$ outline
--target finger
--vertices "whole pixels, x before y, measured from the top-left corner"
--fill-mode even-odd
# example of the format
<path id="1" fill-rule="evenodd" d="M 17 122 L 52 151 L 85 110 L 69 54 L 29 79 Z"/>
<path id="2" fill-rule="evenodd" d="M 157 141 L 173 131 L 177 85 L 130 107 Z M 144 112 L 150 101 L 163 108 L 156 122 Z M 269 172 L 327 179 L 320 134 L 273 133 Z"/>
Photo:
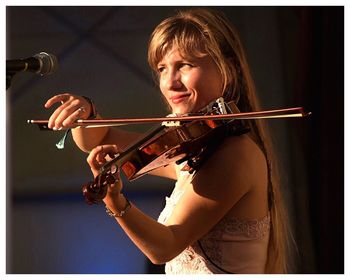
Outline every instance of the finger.
<path id="1" fill-rule="evenodd" d="M 109 156 L 109 158 L 114 158 L 117 153 L 117 149 L 116 145 L 102 145 L 100 149 L 100 151 L 96 156 L 96 160 L 100 163 L 106 163 L 107 159 L 107 156 Z"/>
<path id="2" fill-rule="evenodd" d="M 48 123 L 48 127 L 53 129 L 57 129 L 61 126 L 57 124 L 56 123 L 58 117 L 64 109 L 68 107 L 70 103 L 69 101 L 73 96 L 67 93 L 68 94 L 60 94 L 55 96 L 51 98 L 46 102 L 45 107 L 49 108 L 50 107 L 54 104 L 60 102 L 61 104 L 52 114 L 49 119 Z"/>
<path id="3" fill-rule="evenodd" d="M 115 155 L 118 151 L 118 149 L 116 145 L 102 145 L 96 147 L 92 150 L 87 158 L 87 161 L 89 165 L 94 176 L 95 178 L 99 173 L 100 169 L 107 161 L 106 157 L 108 154 L 113 155 Z M 113 176 L 117 175 L 115 172 Z M 118 178 L 119 180 L 119 175 Z"/>
<path id="4" fill-rule="evenodd" d="M 116 145 L 103 145 L 103 149 L 105 157 L 106 159 L 108 155 L 108 160 L 110 160 L 114 158 L 115 158 L 116 155 L 120 152 Z"/>
<path id="5" fill-rule="evenodd" d="M 67 93 L 63 94 L 59 94 L 54 96 L 47 100 L 45 104 L 44 105 L 45 108 L 49 108 L 54 104 L 60 102 L 61 102 L 61 104 L 69 100 L 69 98 L 71 95 Z"/>
<path id="6" fill-rule="evenodd" d="M 102 151 L 96 155 L 96 161 L 101 165 L 106 163 L 107 162 L 106 159 L 106 153 L 103 151 Z"/>
<path id="7" fill-rule="evenodd" d="M 117 179 L 115 183 L 109 185 L 107 191 L 107 195 L 112 195 L 112 196 L 121 192 L 123 185 L 123 183 L 120 177 L 119 172 L 117 173 L 119 174 L 115 174 L 116 178 Z"/>
<path id="8" fill-rule="evenodd" d="M 88 104 L 84 97 L 78 97 L 74 99 L 69 101 L 68 100 L 69 106 L 65 107 L 65 110 L 61 113 L 57 119 L 57 125 L 65 127 L 69 127 L 71 125 L 79 119 L 86 119 L 89 115 L 90 114 L 89 109 L 90 104 Z"/>
<path id="9" fill-rule="evenodd" d="M 110 150 L 108 150 L 108 155 L 111 157 L 115 157 L 119 152 L 120 154 L 120 151 L 116 145 L 111 145 Z"/>
<path id="10" fill-rule="evenodd" d="M 89 114 L 88 110 L 90 105 L 86 99 L 82 97 L 73 95 L 67 93 L 65 94 L 57 95 L 48 100 L 45 106 L 51 106 L 55 103 L 60 102 L 62 105 L 57 108 L 51 116 L 48 123 L 48 127 L 55 130 L 59 129 L 63 127 L 68 127 L 72 125 L 77 119 L 83 119 L 88 118 Z"/>
<path id="11" fill-rule="evenodd" d="M 107 154 L 115 154 L 119 152 L 119 150 L 117 146 L 118 145 L 107 144 L 109 145 L 103 145 L 103 151 Z"/>
<path id="12" fill-rule="evenodd" d="M 101 166 L 98 162 L 97 160 L 97 156 L 102 150 L 103 149 L 102 146 L 97 146 L 99 147 L 94 148 L 90 153 L 87 158 L 87 161 L 92 171 L 98 171 Z"/>
<path id="13" fill-rule="evenodd" d="M 60 124 L 64 127 L 68 127 L 74 123 L 79 119 L 83 119 L 86 112 L 86 111 L 85 107 L 82 106 L 76 109 L 76 106 L 74 106 L 70 108 L 65 110 L 67 110 L 63 116 L 62 114 L 62 119 L 57 119 L 59 120 L 63 120 Z"/>
<path id="14" fill-rule="evenodd" d="M 98 146 L 92 149 L 89 154 L 87 158 L 87 161 L 93 163 L 93 161 L 97 161 L 96 160 L 97 155 L 103 151 L 103 146 L 101 145 L 102 146 Z"/>
<path id="15" fill-rule="evenodd" d="M 56 110 L 54 114 L 55 119 L 54 120 L 54 127 L 56 128 L 67 127 L 71 125 L 85 113 L 86 111 L 83 106 L 81 106 L 80 100 L 70 100 L 72 101 L 68 101 L 62 105 L 58 108 Z M 57 110 L 57 115 L 56 113 Z"/>
<path id="16" fill-rule="evenodd" d="M 69 106 L 69 105 L 68 101 L 57 108 L 51 115 L 48 122 L 48 127 L 52 129 L 58 128 L 61 127 L 62 114 L 63 110 Z M 61 115 L 61 119 L 58 119 L 60 115 Z"/>

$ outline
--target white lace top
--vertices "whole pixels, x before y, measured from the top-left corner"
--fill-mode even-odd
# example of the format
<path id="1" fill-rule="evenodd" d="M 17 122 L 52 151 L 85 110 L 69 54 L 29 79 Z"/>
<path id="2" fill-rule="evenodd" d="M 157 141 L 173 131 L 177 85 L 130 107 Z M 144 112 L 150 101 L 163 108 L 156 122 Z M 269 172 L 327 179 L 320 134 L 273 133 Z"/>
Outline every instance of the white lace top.
<path id="1" fill-rule="evenodd" d="M 258 220 L 246 220 L 240 219 L 230 216 L 225 216 L 204 236 L 200 240 L 189 246 L 185 250 L 172 260 L 166 264 L 165 269 L 166 274 L 201 274 L 232 273 L 264 273 L 264 269 L 266 261 L 270 227 L 270 217 L 268 216 Z M 180 187 L 192 179 L 192 175 L 185 171 L 181 171 L 179 178 L 170 197 L 166 197 L 166 206 L 159 216 L 158 221 L 164 224 L 170 216 L 174 207 L 181 198 L 183 192 Z"/>

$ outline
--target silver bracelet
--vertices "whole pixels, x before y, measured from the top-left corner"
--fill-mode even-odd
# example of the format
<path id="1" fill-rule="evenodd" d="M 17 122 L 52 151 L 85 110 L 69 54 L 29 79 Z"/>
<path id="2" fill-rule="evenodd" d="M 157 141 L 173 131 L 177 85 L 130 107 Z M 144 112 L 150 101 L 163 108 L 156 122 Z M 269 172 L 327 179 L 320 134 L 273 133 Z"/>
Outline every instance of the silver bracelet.
<path id="1" fill-rule="evenodd" d="M 110 210 L 107 205 L 105 205 L 106 211 L 106 213 L 110 216 L 114 218 L 119 217 L 123 217 L 128 211 L 131 207 L 131 203 L 129 201 L 126 197 L 124 197 L 126 201 L 126 205 L 125 208 L 118 213 L 115 213 Z"/>

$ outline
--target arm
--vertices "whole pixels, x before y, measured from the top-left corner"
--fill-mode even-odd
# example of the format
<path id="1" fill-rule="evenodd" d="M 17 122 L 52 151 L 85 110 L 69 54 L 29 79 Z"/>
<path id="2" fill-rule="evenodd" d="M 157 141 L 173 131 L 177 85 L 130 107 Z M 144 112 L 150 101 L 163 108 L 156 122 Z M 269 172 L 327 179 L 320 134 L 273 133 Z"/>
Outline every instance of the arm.
<path id="1" fill-rule="evenodd" d="M 91 107 L 94 106 L 84 97 L 66 93 L 62 94 L 56 95 L 49 99 L 45 104 L 45 108 L 49 108 L 57 103 L 62 103 L 52 114 L 49 119 L 48 127 L 55 130 L 62 128 L 68 127 L 74 123 L 78 119 L 87 119 L 95 109 Z M 87 152 L 91 151 L 96 146 L 104 144 L 117 144 L 122 150 L 129 143 L 139 136 L 139 134 L 105 127 L 99 128 L 91 128 L 87 129 L 83 128 L 78 128 L 72 129 L 73 138 L 76 144 L 82 151 Z M 101 116 L 97 114 L 96 118 L 101 118 Z"/>
<path id="2" fill-rule="evenodd" d="M 157 222 L 143 213 L 133 205 L 124 216 L 116 219 L 128 236 L 153 263 L 163 263 L 172 259 L 180 253 L 188 246 L 197 240 L 210 230 L 226 213 L 240 204 L 244 197 L 249 196 L 256 184 L 267 184 L 261 177 L 264 173 L 265 164 L 264 160 L 260 155 L 252 156 L 250 147 L 242 148 L 242 144 L 248 146 L 252 144 L 245 144 L 246 140 L 234 140 L 224 145 L 210 160 L 206 162 L 194 177 L 193 182 L 185 187 L 185 192 L 165 225 Z M 126 202 L 125 198 L 120 194 L 121 183 L 116 186 L 110 187 L 104 202 L 114 213 L 124 209 Z M 93 171 L 99 167 L 94 165 L 93 160 L 95 156 L 93 151 L 88 161 Z"/>
<path id="3" fill-rule="evenodd" d="M 105 127 L 99 128 L 78 128 L 72 129 L 73 140 L 80 149 L 85 152 L 90 152 L 95 147 L 99 145 L 113 144 L 117 146 L 120 151 L 124 150 L 126 148 L 137 139 L 141 136 L 141 134 L 120 129 Z M 87 119 L 93 110 L 92 105 L 86 98 L 67 93 L 55 95 L 45 103 L 45 108 L 51 108 L 55 103 L 60 103 L 61 105 L 55 109 L 49 119 L 48 127 L 55 130 L 62 128 L 69 127 L 78 119 Z M 174 179 L 176 178 L 175 170 L 172 164 L 169 166 L 155 170 L 150 174 Z M 101 116 L 97 114 L 97 118 L 101 118 Z M 80 108 L 84 108 L 81 111 Z"/>
<path id="4" fill-rule="evenodd" d="M 127 131 L 120 129 L 104 127 L 100 128 L 78 128 L 72 129 L 72 133 L 73 139 L 76 144 L 81 150 L 85 152 L 89 152 L 95 147 L 99 145 L 111 144 L 115 144 L 118 146 L 119 150 L 123 150 L 141 136 L 141 134 Z M 100 118 L 100 116 L 97 117 Z"/>

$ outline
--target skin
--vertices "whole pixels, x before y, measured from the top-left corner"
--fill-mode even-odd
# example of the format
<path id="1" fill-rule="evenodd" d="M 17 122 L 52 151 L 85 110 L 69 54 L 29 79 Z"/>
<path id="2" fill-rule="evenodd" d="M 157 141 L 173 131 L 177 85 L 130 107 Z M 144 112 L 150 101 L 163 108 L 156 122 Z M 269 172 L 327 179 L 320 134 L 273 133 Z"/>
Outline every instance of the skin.
<path id="1" fill-rule="evenodd" d="M 173 113 L 179 114 L 183 114 L 191 112 L 196 112 L 205 107 L 210 102 L 222 96 L 222 85 L 220 72 L 212 59 L 208 56 L 200 58 L 187 59 L 183 58 L 177 49 L 174 48 L 169 51 L 159 63 L 158 67 L 160 90 L 172 109 Z"/>
<path id="2" fill-rule="evenodd" d="M 192 182 L 187 185 L 183 186 L 184 193 L 166 224 L 162 224 L 143 213 L 134 204 L 124 216 L 116 220 L 130 238 L 151 261 L 156 264 L 164 263 L 172 259 L 207 232 L 227 214 L 240 218 L 252 219 L 261 218 L 267 215 L 268 211 L 267 202 L 267 169 L 265 157 L 262 152 L 250 137 L 246 134 L 241 136 L 226 138 L 212 156 L 204 164 L 195 175 Z M 216 65 L 209 56 L 189 60 L 182 57 L 176 48 L 170 50 L 158 64 L 160 90 L 168 102 L 174 113 L 181 114 L 197 111 L 222 95 L 222 80 Z M 98 175 L 100 167 L 111 157 L 116 153 L 126 147 L 126 143 L 137 136 L 132 134 L 113 129 L 99 130 L 90 130 L 90 136 L 94 133 L 93 140 L 85 140 L 88 135 L 84 130 L 74 129 L 73 136 L 78 145 L 84 150 L 89 150 L 94 144 L 99 143 L 97 147 L 92 149 L 87 159 L 89 165 L 94 176 Z M 69 126 L 78 107 L 83 102 L 79 97 L 73 96 L 70 102 L 76 101 L 75 106 L 61 108 L 64 104 L 57 108 L 50 119 L 50 126 Z M 118 212 L 125 209 L 126 201 L 121 192 L 123 186 L 121 180 L 113 185 L 109 186 L 107 194 L 103 201 L 112 212 Z M 153 175 L 164 176 L 176 180 L 179 176 L 173 164 L 154 172 Z M 62 96 L 47 102 L 47 108 L 62 100 Z"/>

